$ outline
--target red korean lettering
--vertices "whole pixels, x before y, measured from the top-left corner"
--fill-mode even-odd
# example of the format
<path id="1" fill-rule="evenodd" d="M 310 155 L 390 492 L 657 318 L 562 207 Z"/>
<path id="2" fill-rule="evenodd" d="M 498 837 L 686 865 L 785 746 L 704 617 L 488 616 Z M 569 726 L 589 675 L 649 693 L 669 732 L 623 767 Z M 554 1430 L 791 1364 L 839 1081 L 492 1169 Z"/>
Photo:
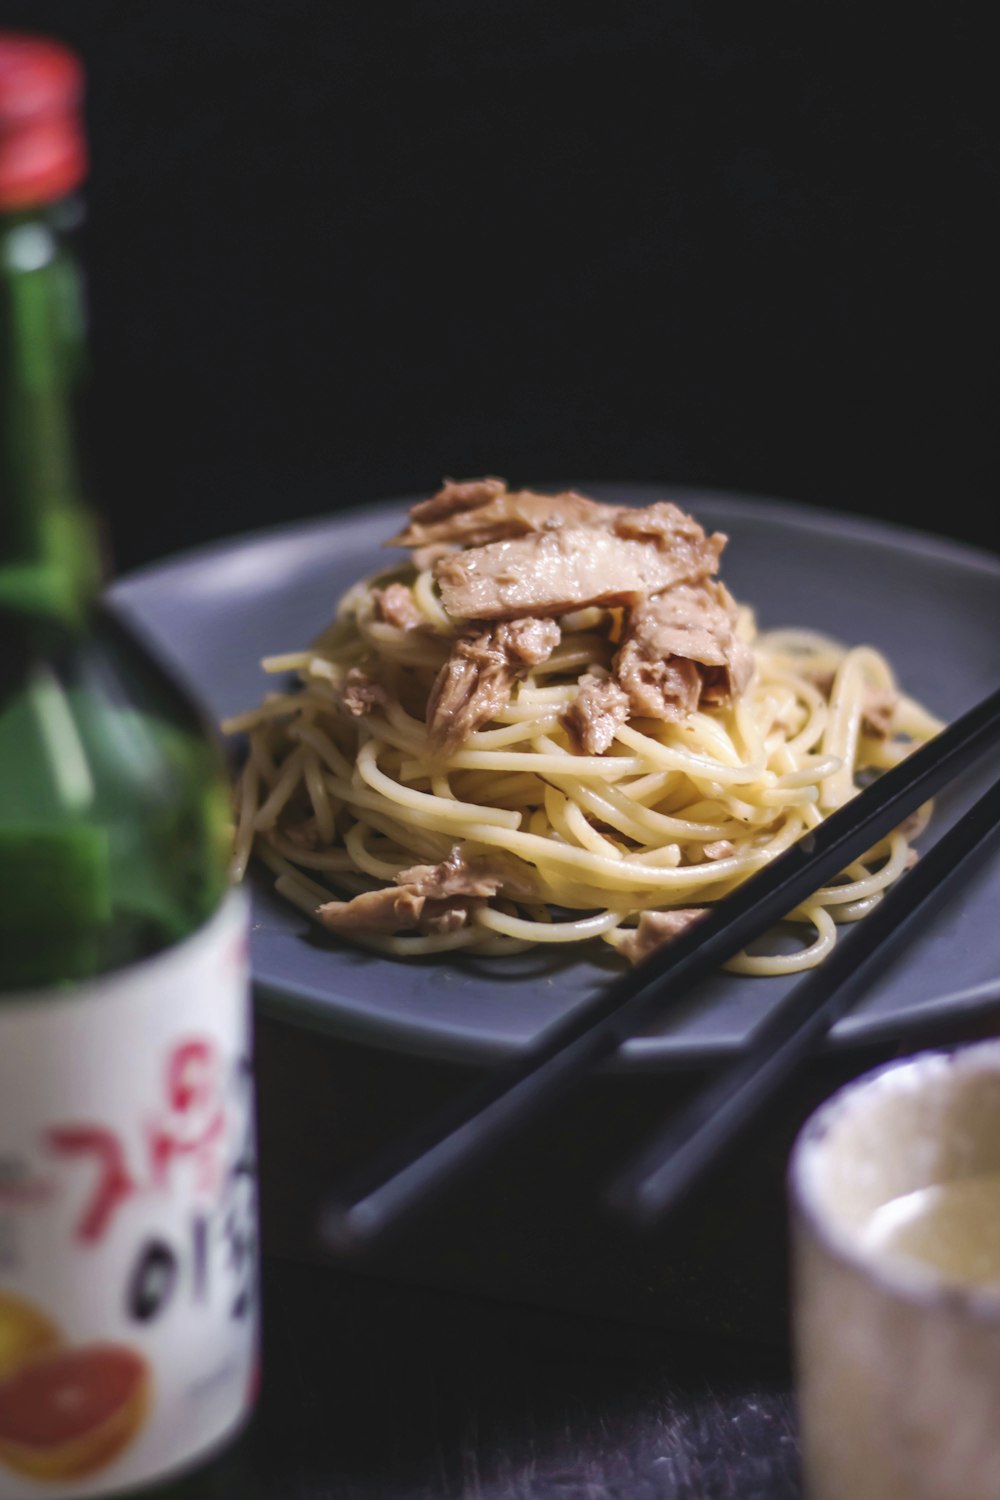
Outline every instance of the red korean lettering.
<path id="1" fill-rule="evenodd" d="M 95 1185 L 74 1231 L 76 1238 L 85 1242 L 98 1241 L 103 1237 L 116 1211 L 136 1190 L 136 1185 L 127 1168 L 124 1151 L 118 1138 L 111 1130 L 97 1126 L 69 1126 L 50 1129 L 46 1137 L 49 1147 L 60 1156 L 92 1158 L 97 1170 Z"/>
<path id="2" fill-rule="evenodd" d="M 220 1168 L 219 1155 L 225 1128 L 225 1118 L 220 1099 L 219 1059 L 213 1042 L 201 1039 L 189 1039 L 177 1045 L 168 1058 L 166 1070 L 167 1113 L 148 1133 L 153 1181 L 160 1187 L 166 1187 L 171 1166 L 176 1159 L 187 1157 L 195 1160 L 203 1189 L 211 1192 L 218 1180 Z"/>

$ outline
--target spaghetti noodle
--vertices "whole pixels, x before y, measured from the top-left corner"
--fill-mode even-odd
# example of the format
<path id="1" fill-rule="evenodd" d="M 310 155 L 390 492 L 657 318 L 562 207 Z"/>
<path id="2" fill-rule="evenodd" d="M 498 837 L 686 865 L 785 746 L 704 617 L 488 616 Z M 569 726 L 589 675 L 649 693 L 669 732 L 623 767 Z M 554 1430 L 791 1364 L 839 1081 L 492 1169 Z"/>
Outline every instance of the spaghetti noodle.
<path id="1" fill-rule="evenodd" d="M 249 751 L 237 788 L 235 867 L 241 877 L 253 853 L 272 871 L 278 892 L 305 912 L 364 945 L 397 958 L 463 950 L 488 955 L 601 939 L 634 960 L 690 921 L 850 798 L 865 780 L 894 764 L 940 728 L 939 721 L 897 689 L 890 663 L 871 646 L 849 647 L 804 629 L 757 633 L 749 608 L 732 609 L 731 663 L 741 651 L 752 666 L 740 692 L 719 688 L 721 667 L 699 664 L 699 705 L 655 719 L 628 707 L 624 661 L 641 601 L 601 601 L 553 610 L 529 644 L 531 619 L 507 625 L 471 625 L 444 607 L 442 570 L 504 545 L 485 532 L 460 550 L 447 542 L 347 591 L 333 621 L 309 647 L 264 659 L 265 672 L 298 680 L 223 726 L 248 735 Z M 930 815 L 927 807 L 789 916 L 795 947 L 783 937 L 732 960 L 729 968 L 748 974 L 785 974 L 820 962 L 835 941 L 836 925 L 862 917 L 914 858 L 912 844 Z M 484 722 L 456 733 L 433 717 L 457 672 L 480 694 L 490 672 L 501 682 Z M 590 754 L 572 717 L 585 691 L 601 703 L 600 751 Z"/>

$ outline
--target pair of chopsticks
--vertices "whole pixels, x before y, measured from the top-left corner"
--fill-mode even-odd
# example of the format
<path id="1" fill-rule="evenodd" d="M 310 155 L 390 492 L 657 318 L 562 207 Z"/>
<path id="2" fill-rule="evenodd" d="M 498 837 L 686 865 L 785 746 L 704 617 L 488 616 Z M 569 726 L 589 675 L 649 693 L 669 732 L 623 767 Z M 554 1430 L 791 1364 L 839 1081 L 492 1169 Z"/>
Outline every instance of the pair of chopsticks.
<path id="1" fill-rule="evenodd" d="M 447 1109 L 344 1183 L 324 1212 L 319 1233 L 327 1247 L 345 1254 L 374 1242 L 481 1159 L 521 1131 L 591 1069 L 614 1054 L 625 1040 L 643 1032 L 673 1002 L 800 904 L 1000 741 L 1000 688 L 872 784 L 708 911 L 706 916 L 545 1031 L 527 1050 L 492 1071 Z M 820 966 L 797 985 L 752 1033 L 745 1051 L 616 1179 L 608 1198 L 614 1209 L 636 1224 L 647 1224 L 666 1213 L 733 1141 L 835 1021 L 856 1002 L 875 957 L 914 912 L 973 851 L 1000 821 L 1000 780 L 886 894 Z"/>

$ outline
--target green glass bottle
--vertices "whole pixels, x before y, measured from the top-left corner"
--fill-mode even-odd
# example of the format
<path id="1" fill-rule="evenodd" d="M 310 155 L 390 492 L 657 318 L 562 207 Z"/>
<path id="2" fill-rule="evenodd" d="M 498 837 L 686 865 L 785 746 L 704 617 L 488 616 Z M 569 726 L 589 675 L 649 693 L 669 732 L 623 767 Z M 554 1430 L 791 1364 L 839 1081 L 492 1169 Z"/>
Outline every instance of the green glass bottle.
<path id="1" fill-rule="evenodd" d="M 72 415 L 84 344 L 74 262 L 62 225 L 84 170 L 80 66 L 71 52 L 46 40 L 0 33 L 0 1500 L 122 1495 L 211 1497 L 249 1494 L 240 1445 L 257 1387 L 257 1263 L 254 1125 L 245 905 L 227 877 L 230 824 L 227 776 L 217 743 L 179 687 L 101 606 L 98 534 L 80 493 Z"/>

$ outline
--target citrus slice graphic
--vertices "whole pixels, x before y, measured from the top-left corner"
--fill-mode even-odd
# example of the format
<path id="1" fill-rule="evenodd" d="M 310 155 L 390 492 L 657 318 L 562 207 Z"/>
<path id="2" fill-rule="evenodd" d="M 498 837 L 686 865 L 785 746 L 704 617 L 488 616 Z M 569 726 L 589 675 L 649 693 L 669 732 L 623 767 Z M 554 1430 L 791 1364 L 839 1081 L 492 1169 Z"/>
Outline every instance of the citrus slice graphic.
<path id="1" fill-rule="evenodd" d="M 32 1359 L 0 1386 L 0 1461 L 17 1471 L 40 1479 L 61 1480 L 78 1478 L 97 1471 L 121 1453 L 140 1429 L 149 1406 L 151 1385 L 148 1368 L 142 1356 L 125 1345 L 93 1344 L 74 1348 L 62 1348 Z"/>
<path id="2" fill-rule="evenodd" d="M 0 1291 L 0 1383 L 8 1379 L 30 1358 L 57 1348 L 62 1341 L 57 1328 L 39 1309 L 29 1302 Z"/>

